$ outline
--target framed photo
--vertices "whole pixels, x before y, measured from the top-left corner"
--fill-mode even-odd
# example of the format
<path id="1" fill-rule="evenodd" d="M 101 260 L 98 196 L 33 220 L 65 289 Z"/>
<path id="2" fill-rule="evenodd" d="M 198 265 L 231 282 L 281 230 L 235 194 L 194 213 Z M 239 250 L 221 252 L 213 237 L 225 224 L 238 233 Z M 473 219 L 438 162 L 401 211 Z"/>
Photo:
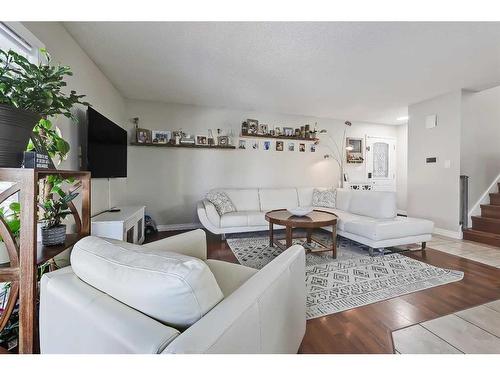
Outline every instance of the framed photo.
<path id="1" fill-rule="evenodd" d="M 264 141 L 263 144 L 263 149 L 267 151 L 271 149 L 271 141 Z"/>
<path id="2" fill-rule="evenodd" d="M 244 135 L 248 135 L 248 124 L 245 120 L 242 124 L 241 129 L 241 134 Z"/>
<path id="3" fill-rule="evenodd" d="M 208 145 L 208 143 L 207 136 L 199 135 L 197 136 L 196 137 L 196 144 L 199 145 Z"/>
<path id="4" fill-rule="evenodd" d="M 283 151 L 284 149 L 284 142 L 282 141 L 276 141 L 276 151 Z"/>
<path id="5" fill-rule="evenodd" d="M 251 149 L 256 150 L 260 149 L 259 148 L 259 141 L 255 140 L 252 140 L 250 144 L 251 145 Z"/>
<path id="6" fill-rule="evenodd" d="M 310 146 L 310 152 L 316 152 L 316 145 L 313 143 L 311 143 Z"/>
<path id="7" fill-rule="evenodd" d="M 306 147 L 305 143 L 299 143 L 299 152 L 304 152 L 306 151 Z"/>
<path id="8" fill-rule="evenodd" d="M 364 163 L 363 146 L 363 138 L 352 138 L 348 137 L 346 140 L 346 159 L 347 163 L 360 164 Z"/>
<path id="9" fill-rule="evenodd" d="M 159 144 L 165 144 L 169 142 L 171 138 L 171 132 L 169 131 L 165 131 L 153 130 L 152 133 L 152 143 Z"/>
<path id="10" fill-rule="evenodd" d="M 246 149 L 246 140 L 239 140 L 238 149 Z"/>
<path id="11" fill-rule="evenodd" d="M 284 127 L 283 130 L 283 135 L 289 137 L 293 137 L 295 133 L 294 129 L 289 127 Z"/>
<path id="12" fill-rule="evenodd" d="M 278 136 L 282 135 L 282 131 L 280 127 L 275 127 L 274 131 L 276 136 Z"/>
<path id="13" fill-rule="evenodd" d="M 258 134 L 258 128 L 259 124 L 258 120 L 252 119 L 247 119 L 247 123 L 248 129 L 247 131 L 248 135 L 253 135 Z"/>
<path id="14" fill-rule="evenodd" d="M 295 151 L 295 142 L 288 142 L 288 151 Z"/>
<path id="15" fill-rule="evenodd" d="M 151 143 L 152 139 L 151 140 L 152 135 L 151 130 L 139 128 L 137 128 L 136 131 L 136 142 L 139 143 Z"/>
<path id="16" fill-rule="evenodd" d="M 266 124 L 259 124 L 258 127 L 258 134 L 267 135 L 269 132 L 268 125 Z"/>
<path id="17" fill-rule="evenodd" d="M 227 136 L 219 136 L 218 139 L 218 145 L 221 146 L 229 146 L 229 137 Z"/>

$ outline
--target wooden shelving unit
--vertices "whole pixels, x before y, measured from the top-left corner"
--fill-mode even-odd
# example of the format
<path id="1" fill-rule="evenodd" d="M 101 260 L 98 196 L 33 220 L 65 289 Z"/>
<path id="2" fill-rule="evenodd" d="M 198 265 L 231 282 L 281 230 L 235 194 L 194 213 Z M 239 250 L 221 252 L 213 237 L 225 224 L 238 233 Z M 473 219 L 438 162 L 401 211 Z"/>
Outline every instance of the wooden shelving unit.
<path id="1" fill-rule="evenodd" d="M 251 135 L 240 135 L 240 138 L 265 138 L 270 139 L 287 140 L 304 141 L 315 142 L 319 139 L 317 138 L 306 138 L 283 136 L 275 136 L 258 134 L 255 134 Z"/>
<path id="2" fill-rule="evenodd" d="M 11 282 L 11 288 L 6 308 L 0 318 L 0 331 L 4 328 L 10 317 L 19 298 L 19 337 L 18 350 L 20 354 L 34 353 L 38 347 L 37 339 L 36 303 L 38 294 L 37 289 L 37 266 L 44 263 L 63 251 L 71 247 L 80 239 L 90 234 L 90 203 L 91 187 L 90 172 L 77 171 L 0 168 L 0 181 L 11 182 L 13 186 L 0 193 L 0 204 L 18 192 L 21 206 L 21 227 L 19 245 L 4 220 L 0 218 L 0 233 L 6 246 L 10 259 L 10 266 L 0 268 L 0 282 Z M 37 241 L 37 215 L 38 181 L 49 175 L 60 175 L 66 178 L 73 177 L 80 181 L 82 201 L 81 216 L 72 202 L 70 208 L 74 218 L 77 233 L 67 235 L 66 242 L 62 245 L 51 247 L 44 246 Z"/>
<path id="3" fill-rule="evenodd" d="M 152 143 L 143 143 L 131 142 L 130 145 L 134 146 L 155 147 L 177 148 L 184 148 L 211 149 L 236 149 L 236 147 L 234 146 L 224 146 L 216 145 L 212 146 L 208 145 L 197 145 L 183 144 L 177 145 L 168 143 L 164 144 Z"/>

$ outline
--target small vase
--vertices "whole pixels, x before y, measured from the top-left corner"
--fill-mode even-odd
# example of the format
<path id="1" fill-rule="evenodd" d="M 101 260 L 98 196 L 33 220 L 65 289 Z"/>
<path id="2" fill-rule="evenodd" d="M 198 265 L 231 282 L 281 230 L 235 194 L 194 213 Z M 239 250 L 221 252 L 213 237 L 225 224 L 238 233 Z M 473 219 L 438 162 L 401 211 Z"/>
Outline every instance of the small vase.
<path id="1" fill-rule="evenodd" d="M 64 243 L 66 238 L 66 225 L 59 225 L 54 227 L 48 228 L 42 228 L 42 245 L 47 246 L 52 246 L 59 245 Z"/>

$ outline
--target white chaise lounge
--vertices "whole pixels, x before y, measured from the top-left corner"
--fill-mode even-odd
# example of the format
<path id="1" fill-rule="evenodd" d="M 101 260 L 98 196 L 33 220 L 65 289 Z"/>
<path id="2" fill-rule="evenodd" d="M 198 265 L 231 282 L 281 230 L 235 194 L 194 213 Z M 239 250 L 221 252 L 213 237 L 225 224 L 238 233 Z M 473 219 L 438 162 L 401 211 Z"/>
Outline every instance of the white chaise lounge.
<path id="1" fill-rule="evenodd" d="M 363 191 L 344 189 L 337 189 L 335 208 L 314 207 L 334 213 L 338 216 L 337 231 L 338 235 L 348 238 L 370 247 L 370 253 L 375 249 L 421 242 L 424 249 L 427 241 L 431 241 L 434 225 L 432 221 L 421 219 L 397 216 L 396 197 L 395 192 Z M 265 218 L 265 212 L 275 209 L 312 206 L 313 187 L 308 188 L 250 189 L 215 189 L 225 192 L 231 200 L 237 211 L 220 216 L 212 203 L 205 199 L 198 203 L 197 211 L 201 224 L 212 233 L 219 234 L 267 230 L 269 225 Z"/>

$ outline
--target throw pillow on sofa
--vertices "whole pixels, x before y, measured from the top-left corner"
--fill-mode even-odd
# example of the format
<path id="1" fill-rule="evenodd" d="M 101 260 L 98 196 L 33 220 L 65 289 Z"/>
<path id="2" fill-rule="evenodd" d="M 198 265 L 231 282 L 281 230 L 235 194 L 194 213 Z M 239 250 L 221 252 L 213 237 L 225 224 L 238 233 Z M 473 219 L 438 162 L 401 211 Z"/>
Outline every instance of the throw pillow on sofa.
<path id="1" fill-rule="evenodd" d="M 207 264 L 201 260 L 193 257 L 166 251 L 148 248 L 116 240 L 87 236 L 74 245 L 71 255 L 72 269 L 81 280 L 121 302 L 169 326 L 179 329 L 186 329 L 201 318 L 223 299 L 223 294 L 213 274 Z"/>
<path id="2" fill-rule="evenodd" d="M 226 193 L 219 191 L 211 191 L 206 195 L 206 199 L 212 203 L 215 207 L 219 215 L 221 216 L 224 214 L 237 211 L 234 205 Z"/>
<path id="3" fill-rule="evenodd" d="M 335 208 L 336 189 L 332 188 L 330 189 L 323 190 L 315 189 L 313 190 L 312 205 L 312 206 L 316 207 Z"/>

